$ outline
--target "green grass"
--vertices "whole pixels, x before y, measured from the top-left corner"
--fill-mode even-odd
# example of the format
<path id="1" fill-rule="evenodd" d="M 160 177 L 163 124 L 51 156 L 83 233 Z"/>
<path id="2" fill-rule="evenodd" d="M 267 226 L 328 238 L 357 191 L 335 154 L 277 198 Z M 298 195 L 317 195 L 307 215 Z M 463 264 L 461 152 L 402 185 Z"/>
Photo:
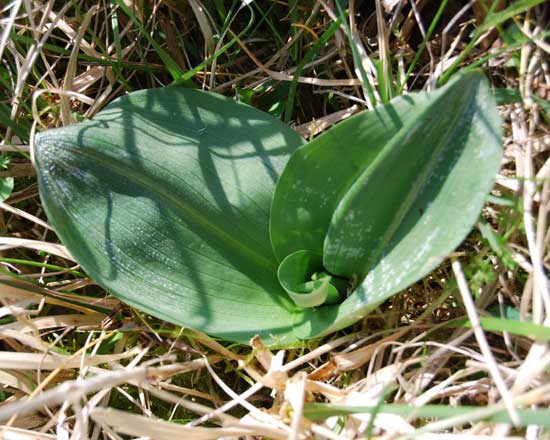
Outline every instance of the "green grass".
<path id="1" fill-rule="evenodd" d="M 484 408 L 463 405 L 458 407 L 451 407 L 447 405 L 424 405 L 420 407 L 416 407 L 409 405 L 390 404 L 377 407 L 364 407 L 333 405 L 314 404 L 307 404 L 304 410 L 305 416 L 313 420 L 325 419 L 334 416 L 339 416 L 353 414 L 371 414 L 375 415 L 379 413 L 400 415 L 409 419 L 449 419 L 457 417 L 464 417 L 464 420 L 470 422 L 476 420 L 497 423 L 511 423 L 510 418 L 504 409 L 499 407 L 486 409 Z M 536 425 L 546 428 L 550 428 L 550 410 L 543 410 L 519 409 L 518 411 L 521 419 L 520 426 Z"/>
<path id="2" fill-rule="evenodd" d="M 549 72 L 542 61 L 548 58 L 548 6 L 541 0 L 514 0 L 505 5 L 485 0 L 486 12 L 478 16 L 468 9 L 446 33 L 449 64 L 431 78 L 429 67 L 442 61 L 442 33 L 465 2 L 427 0 L 420 9 L 425 35 L 420 30 L 407 0 L 399 11 L 382 11 L 382 21 L 377 23 L 375 2 L 355 2 L 356 37 L 350 31 L 348 2 L 336 0 L 330 12 L 314 1 L 256 1 L 244 6 L 240 1 L 202 1 L 216 47 L 205 51 L 205 37 L 188 1 L 164 2 L 70 2 L 60 18 L 60 25 L 37 47 L 53 18 L 43 15 L 46 7 L 31 0 L 2 6 L 20 5 L 17 14 L 4 10 L 2 32 L 7 32 L 0 67 L 0 200 L 29 214 L 25 217 L 0 209 L 0 345 L 0 414 L 13 428 L 54 434 L 58 422 L 77 438 L 91 438 L 94 428 L 100 436 L 148 436 L 145 432 L 129 434 L 123 420 L 98 423 L 81 405 L 115 408 L 144 416 L 161 438 L 173 438 L 156 425 L 156 419 L 171 420 L 179 427 L 205 418 L 200 427 L 220 427 L 220 418 L 203 416 L 231 401 L 218 380 L 239 394 L 256 385 L 277 352 L 221 341 L 159 321 L 113 300 L 71 261 L 22 246 L 3 246 L 2 237 L 58 243 L 56 234 L 32 222 L 32 215 L 46 221 L 32 172 L 20 173 L 31 157 L 15 147 L 30 145 L 37 115 L 48 129 L 60 125 L 63 104 L 77 120 L 89 118 L 120 94 L 152 87 L 189 87 L 214 90 L 256 106 L 309 133 L 308 124 L 365 102 L 387 102 L 392 96 L 446 82 L 461 71 L 481 67 L 489 77 L 503 115 L 505 157 L 498 181 L 476 228 L 457 251 L 493 356 L 518 407 L 520 423 L 512 428 L 513 415 L 505 411 L 491 371 L 478 346 L 448 261 L 411 288 L 385 303 L 363 321 L 339 333 L 285 348 L 282 371 L 274 373 L 248 401 L 270 418 L 255 427 L 258 438 L 275 438 L 260 430 L 270 426 L 287 439 L 300 408 L 293 396 L 304 373 L 311 374 L 303 416 L 312 421 L 310 438 L 337 437 L 344 427 L 362 438 L 391 434 L 391 426 L 352 423 L 354 413 L 394 414 L 411 423 L 413 435 L 475 432 L 498 436 L 525 435 L 527 425 L 536 427 L 541 438 L 549 431 L 546 382 L 550 360 L 546 343 L 550 340 L 548 295 L 537 271 L 548 272 L 548 174 L 536 176 L 549 157 L 542 145 L 550 130 Z M 58 386 L 80 377 L 73 390 L 99 380 L 100 385 L 62 409 L 67 417 L 63 422 L 60 403 L 50 403 L 48 413 L 33 409 L 28 419 L 22 412 L 2 413 L 10 405 L 25 405 L 37 398 L 51 399 Z M 90 102 L 59 95 L 71 57 L 75 57 L 79 90 Z M 80 359 L 76 366 L 44 369 L 47 353 Z M 238 426 L 248 410 L 237 404 L 227 410 L 225 425 Z M 383 54 L 378 46 L 380 29 L 387 29 L 389 45 Z M 354 393 L 379 404 L 360 408 L 351 398 Z M 187 363 L 201 360 L 210 355 L 216 378 L 203 365 Z M 150 373 L 136 382 L 129 375 L 144 365 Z M 91 8 L 98 6 L 87 29 L 81 29 L 82 20 Z M 179 374 L 158 369 L 183 364 L 190 368 Z M 84 365 L 98 355 L 113 358 L 99 365 Z M 74 52 L 75 35 L 80 31 L 85 42 Z M 121 372 L 128 375 L 113 383 L 106 374 Z M 301 77 L 323 80 L 325 85 L 302 83 Z M 33 114 L 33 93 L 46 90 L 36 100 L 37 114 Z M 371 63 L 366 62 L 355 38 L 359 38 Z M 426 404 L 411 410 L 414 399 L 425 399 Z M 342 86 L 341 80 L 359 80 L 363 84 Z M 17 355 L 37 355 L 26 365 Z M 272 78 L 269 71 L 286 75 L 287 81 Z M 329 416 L 339 416 L 336 426 L 324 422 Z M 56 14 L 64 4 L 52 2 Z M 16 83 L 26 77 L 16 96 Z M 327 61 L 317 62 L 329 53 L 335 53 Z M 527 191 L 532 182 L 536 193 Z"/>

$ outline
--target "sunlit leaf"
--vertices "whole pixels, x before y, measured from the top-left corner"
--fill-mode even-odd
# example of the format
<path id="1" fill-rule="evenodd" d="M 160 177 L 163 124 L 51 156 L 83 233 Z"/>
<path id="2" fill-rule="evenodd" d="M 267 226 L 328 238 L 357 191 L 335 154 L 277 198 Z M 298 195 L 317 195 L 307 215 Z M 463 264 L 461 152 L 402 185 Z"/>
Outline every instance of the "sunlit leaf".
<path id="1" fill-rule="evenodd" d="M 294 131 L 265 113 L 215 94 L 186 89 L 156 89 L 136 93 L 116 100 L 90 121 L 43 133 L 37 136 L 36 149 L 41 197 L 49 219 L 64 243 L 89 275 L 113 294 L 130 304 L 159 318 L 230 339 L 245 341 L 257 332 L 264 337 L 292 334 L 291 312 L 295 307 L 277 281 L 277 264 L 272 252 L 268 234 L 269 209 L 274 186 L 289 156 L 303 141 Z"/>
<path id="2" fill-rule="evenodd" d="M 306 250 L 323 255 L 324 267 L 329 273 L 346 277 L 359 286 L 349 298 L 338 306 L 320 308 L 306 327 L 305 332 L 316 332 L 332 322 L 331 330 L 350 323 L 363 316 L 385 299 L 405 288 L 431 271 L 464 239 L 476 221 L 500 164 L 501 155 L 499 114 L 483 74 L 477 71 L 465 75 L 434 93 L 414 93 L 393 100 L 390 104 L 350 118 L 299 149 L 291 158 L 277 185 L 272 207 L 271 224 L 271 238 L 278 260 L 295 251 Z"/>
<path id="3" fill-rule="evenodd" d="M 278 271 L 278 278 L 281 285 L 285 290 L 293 301 L 300 307 L 312 307 L 319 306 L 325 303 L 332 304 L 338 302 L 340 294 L 333 281 L 333 277 L 324 272 L 322 255 L 307 251 L 298 251 L 286 257 L 280 265 Z"/>
<path id="4" fill-rule="evenodd" d="M 114 102 L 91 121 L 43 133 L 36 138 L 36 150 L 41 196 L 49 219 L 69 251 L 98 283 L 126 302 L 161 319 L 243 343 L 258 333 L 268 344 L 284 344 L 325 334 L 356 322 L 385 299 L 403 289 L 430 271 L 461 242 L 476 221 L 500 162 L 500 119 L 483 74 L 473 71 L 432 93 L 415 93 L 392 100 L 389 104 L 351 118 L 298 149 L 304 141 L 291 129 L 259 110 L 214 94 L 189 89 L 166 89 L 137 92 Z"/>

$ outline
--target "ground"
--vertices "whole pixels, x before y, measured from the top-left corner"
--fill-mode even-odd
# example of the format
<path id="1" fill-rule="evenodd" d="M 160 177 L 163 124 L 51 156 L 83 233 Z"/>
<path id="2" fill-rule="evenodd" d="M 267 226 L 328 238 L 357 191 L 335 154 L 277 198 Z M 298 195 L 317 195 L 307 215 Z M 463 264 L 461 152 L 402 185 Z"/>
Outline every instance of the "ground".
<path id="1" fill-rule="evenodd" d="M 539 0 L 453 2 L 428 0 L 312 1 L 157 1 L 127 0 L 67 2 L 16 0 L 2 6 L 0 85 L 0 228 L 0 415 L 2 438 L 66 439 L 131 438 L 287 438 L 292 439 L 415 438 L 549 438 L 550 298 L 548 280 L 548 212 L 550 208 L 550 80 L 549 5 Z M 430 274 L 385 302 L 357 324 L 327 336 L 270 351 L 258 337 L 247 344 L 235 344 L 159 320 L 121 302 L 97 285 L 68 255 L 44 213 L 38 191 L 33 149 L 35 133 L 91 118 L 116 97 L 142 89 L 172 86 L 200 88 L 238 99 L 279 118 L 309 140 L 356 113 L 374 108 L 398 95 L 437 88 L 469 69 L 481 68 L 489 80 L 502 121 L 504 158 L 482 213 L 465 241 Z"/>

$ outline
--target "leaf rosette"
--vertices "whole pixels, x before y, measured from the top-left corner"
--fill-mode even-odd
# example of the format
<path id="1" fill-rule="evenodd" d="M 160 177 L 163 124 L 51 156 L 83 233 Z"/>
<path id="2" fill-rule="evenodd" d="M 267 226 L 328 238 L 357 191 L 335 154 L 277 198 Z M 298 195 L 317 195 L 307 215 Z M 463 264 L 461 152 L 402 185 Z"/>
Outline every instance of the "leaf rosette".
<path id="1" fill-rule="evenodd" d="M 48 217 L 65 246 L 93 279 L 121 300 L 158 318 L 241 343 L 258 334 L 270 344 L 285 344 L 330 333 L 356 322 L 385 300 L 430 272 L 463 240 L 477 219 L 501 160 L 500 119 L 483 73 L 475 71 L 463 75 L 439 90 L 401 96 L 371 112 L 360 112 L 307 143 L 289 127 L 258 110 L 225 97 L 192 89 L 168 88 L 136 92 L 113 101 L 92 120 L 38 134 L 35 147 L 41 198 Z"/>

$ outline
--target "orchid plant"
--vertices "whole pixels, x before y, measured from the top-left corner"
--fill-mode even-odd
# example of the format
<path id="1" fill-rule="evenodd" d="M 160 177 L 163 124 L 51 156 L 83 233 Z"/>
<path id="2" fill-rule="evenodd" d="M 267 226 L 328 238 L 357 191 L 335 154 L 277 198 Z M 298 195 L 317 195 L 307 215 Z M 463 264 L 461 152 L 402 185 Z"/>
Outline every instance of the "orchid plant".
<path id="1" fill-rule="evenodd" d="M 471 70 L 436 91 L 411 93 L 393 99 L 389 104 L 356 114 L 308 142 L 287 126 L 262 111 L 220 95 L 192 89 L 174 88 L 144 90 L 116 99 L 92 120 L 43 132 L 36 136 L 35 150 L 41 198 L 48 217 L 63 243 L 83 268 L 97 283 L 125 302 L 156 317 L 227 339 L 245 343 L 257 333 L 269 344 L 285 344 L 330 333 L 358 321 L 385 300 L 404 289 L 434 269 L 460 244 L 477 220 L 500 163 L 502 152 L 499 114 L 483 73 Z"/>

